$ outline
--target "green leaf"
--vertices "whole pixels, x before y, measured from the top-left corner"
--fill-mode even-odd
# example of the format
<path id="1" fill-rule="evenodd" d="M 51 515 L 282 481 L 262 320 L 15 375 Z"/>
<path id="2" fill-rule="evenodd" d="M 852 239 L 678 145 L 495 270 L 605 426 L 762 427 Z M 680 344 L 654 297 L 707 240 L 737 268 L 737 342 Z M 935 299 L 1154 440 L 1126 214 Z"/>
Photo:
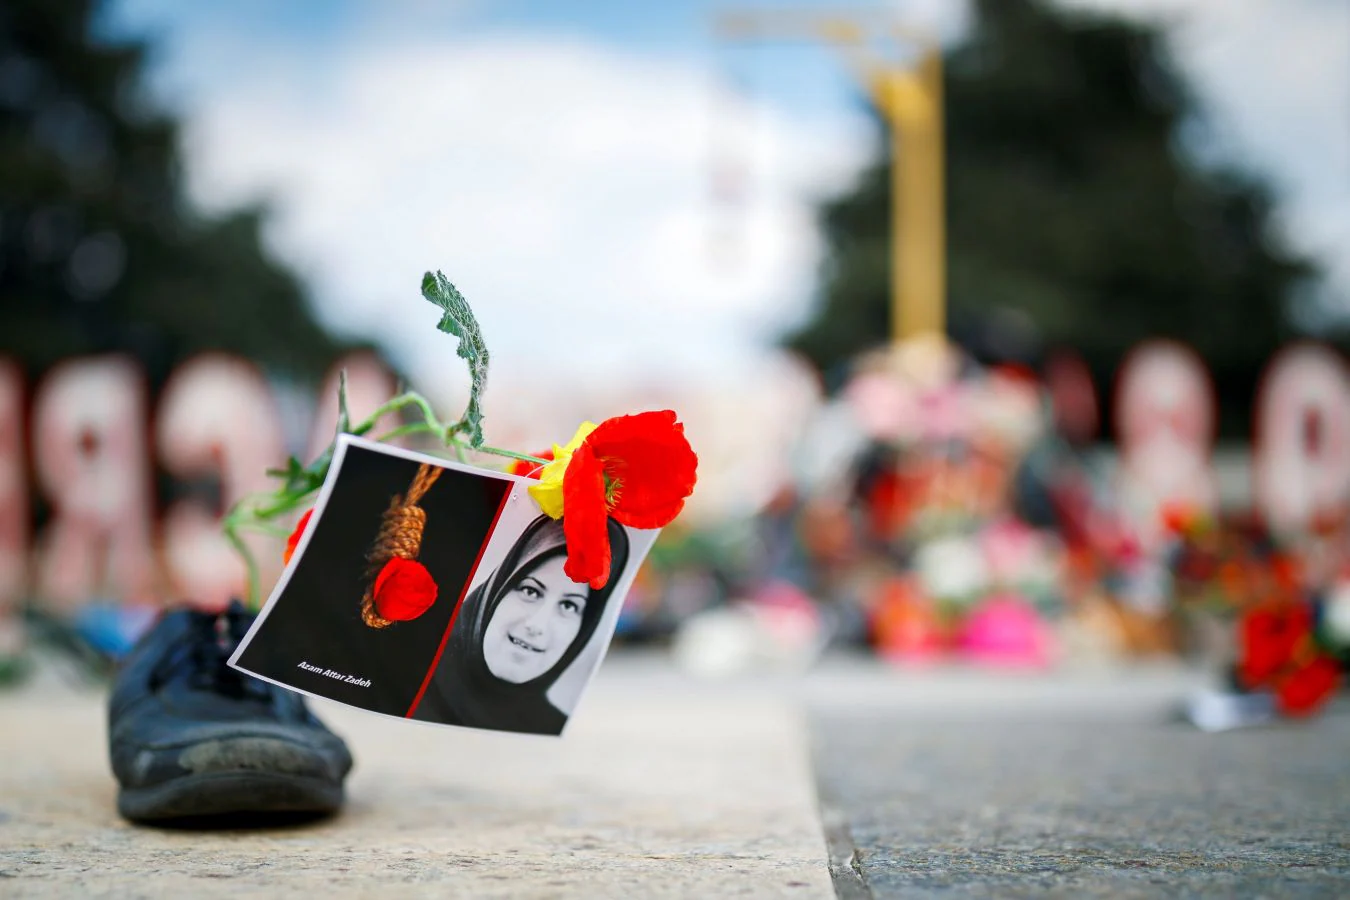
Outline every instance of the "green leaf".
<path id="1" fill-rule="evenodd" d="M 442 308 L 443 314 L 437 328 L 460 339 L 456 354 L 468 364 L 471 381 L 470 397 L 466 410 L 457 422 L 450 426 L 450 431 L 465 434 L 471 446 L 477 448 L 483 444 L 481 395 L 486 383 L 489 355 L 478 324 L 469 305 L 461 293 L 441 272 L 425 272 L 422 283 L 422 294 L 429 301 Z"/>
<path id="2" fill-rule="evenodd" d="M 285 468 L 267 470 L 268 476 L 283 480 L 282 486 L 278 491 L 278 496 L 306 494 L 321 487 L 331 463 L 334 448 L 331 444 L 322 454 L 307 466 L 302 465 L 298 459 L 293 456 L 289 457 Z"/>
<path id="3" fill-rule="evenodd" d="M 279 479 L 283 481 L 282 490 L 288 493 L 301 489 L 308 481 L 306 467 L 294 456 L 289 456 L 284 468 L 267 470 L 266 474 L 270 477 Z"/>

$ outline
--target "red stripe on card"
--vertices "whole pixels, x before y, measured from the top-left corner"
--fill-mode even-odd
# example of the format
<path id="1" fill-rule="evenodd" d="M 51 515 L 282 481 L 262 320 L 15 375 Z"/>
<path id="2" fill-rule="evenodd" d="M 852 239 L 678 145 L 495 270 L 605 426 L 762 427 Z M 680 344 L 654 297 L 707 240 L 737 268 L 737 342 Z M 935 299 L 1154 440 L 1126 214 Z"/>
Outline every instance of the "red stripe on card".
<path id="1" fill-rule="evenodd" d="M 404 718 L 412 718 L 429 685 L 447 644 L 470 585 L 474 579 L 488 544 L 494 532 L 507 501 L 516 485 L 508 484 L 497 509 L 490 527 L 480 547 L 472 567 L 465 581 L 453 612 L 436 653 L 420 687 Z"/>

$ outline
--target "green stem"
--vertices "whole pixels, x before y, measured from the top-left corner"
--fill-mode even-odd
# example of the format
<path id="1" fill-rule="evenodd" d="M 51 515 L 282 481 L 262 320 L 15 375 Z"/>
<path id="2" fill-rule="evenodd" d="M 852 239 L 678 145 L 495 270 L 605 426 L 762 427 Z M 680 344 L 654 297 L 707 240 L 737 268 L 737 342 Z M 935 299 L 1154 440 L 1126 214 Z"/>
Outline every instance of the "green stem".
<path id="1" fill-rule="evenodd" d="M 312 490 L 294 494 L 283 494 L 275 496 L 276 501 L 272 505 L 253 509 L 250 515 L 255 519 L 270 519 L 295 509 L 303 504 L 318 491 Z"/>
<path id="2" fill-rule="evenodd" d="M 545 459 L 500 448 L 488 446 L 481 446 L 473 449 L 479 452 L 492 454 L 541 465 L 547 465 L 550 461 Z"/>
<path id="3" fill-rule="evenodd" d="M 260 569 L 251 551 L 238 533 L 236 524 L 227 520 L 224 530 L 226 538 L 243 559 L 246 565 L 248 602 L 251 608 L 256 609 L 261 607 Z"/>
<path id="4" fill-rule="evenodd" d="M 376 439 L 380 442 L 386 442 L 408 434 L 428 433 L 440 435 L 438 431 L 427 423 L 423 422 L 414 422 L 399 426 L 384 434 Z"/>
<path id="5" fill-rule="evenodd" d="M 436 432 L 442 432 L 446 429 L 440 422 L 429 402 L 418 393 L 409 391 L 396 396 L 379 407 L 363 421 L 351 429 L 351 433 L 358 436 L 363 436 L 371 430 L 381 417 L 391 412 L 397 411 L 411 405 L 416 405 L 420 410 L 427 425 Z"/>
<path id="6" fill-rule="evenodd" d="M 359 424 L 352 429 L 352 433 L 359 436 L 367 434 L 381 417 L 388 413 L 414 405 L 418 407 L 424 418 L 424 422 L 403 424 L 380 436 L 378 441 L 387 441 L 407 434 L 428 433 L 437 435 L 448 446 L 455 447 L 458 455 L 465 446 L 454 435 L 454 426 L 441 423 L 426 399 L 416 392 L 406 392 L 385 403 Z M 491 446 L 470 447 L 473 451 L 544 465 L 549 461 L 534 456 Z"/>

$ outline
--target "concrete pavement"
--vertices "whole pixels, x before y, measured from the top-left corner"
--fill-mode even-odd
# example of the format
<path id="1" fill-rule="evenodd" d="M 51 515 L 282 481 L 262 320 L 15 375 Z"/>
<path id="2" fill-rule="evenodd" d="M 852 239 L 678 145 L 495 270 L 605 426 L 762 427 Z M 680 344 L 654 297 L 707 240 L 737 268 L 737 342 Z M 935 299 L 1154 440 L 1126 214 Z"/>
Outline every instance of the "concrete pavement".
<path id="1" fill-rule="evenodd" d="M 170 831 L 133 827 L 116 818 L 114 784 L 107 772 L 102 692 L 47 684 L 0 698 L 0 896 L 7 897 L 623 897 L 833 897 L 815 805 L 802 720 L 790 696 L 765 685 L 733 688 L 689 682 L 649 660 L 615 658 L 606 663 L 563 740 L 456 731 L 394 721 L 321 703 L 317 711 L 352 744 L 358 765 L 349 782 L 349 807 L 337 819 L 307 826 L 257 831 Z"/>
<path id="2" fill-rule="evenodd" d="M 1157 668 L 1130 673 L 1086 673 L 1067 681 L 1011 672 L 997 679 L 965 671 L 927 679 L 927 690 L 881 688 L 858 677 L 854 690 L 834 690 L 835 703 L 814 705 L 815 759 L 841 896 L 885 898 L 1064 897 L 1350 897 L 1350 706 L 1343 703 L 1317 720 L 1211 735 L 1170 717 L 1176 698 L 1196 675 Z M 836 673 L 827 676 L 842 684 L 851 680 Z"/>

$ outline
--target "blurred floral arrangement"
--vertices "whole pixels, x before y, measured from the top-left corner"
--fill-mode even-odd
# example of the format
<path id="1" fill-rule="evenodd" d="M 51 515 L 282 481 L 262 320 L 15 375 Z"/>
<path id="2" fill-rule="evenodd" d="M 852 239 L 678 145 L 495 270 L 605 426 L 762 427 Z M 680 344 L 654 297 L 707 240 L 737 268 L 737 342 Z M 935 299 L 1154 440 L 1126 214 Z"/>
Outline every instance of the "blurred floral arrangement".
<path id="1" fill-rule="evenodd" d="M 1340 665 L 1335 653 L 1350 642 L 1345 613 L 1339 609 L 1350 597 L 1344 590 L 1329 592 L 1310 575 L 1308 562 L 1296 551 L 1279 547 L 1271 537 L 1250 523 L 1216 521 L 1182 505 L 1163 509 L 1164 525 L 1172 536 L 1169 562 L 1174 578 L 1176 602 L 1183 609 L 1199 609 L 1235 621 L 1236 633 L 1232 686 L 1243 692 L 1267 692 L 1273 696 L 1275 709 L 1285 716 L 1305 716 L 1316 712 L 1332 698 L 1340 683 Z M 1334 614 L 1319 617 L 1318 613 L 1328 610 Z"/>
<path id="2" fill-rule="evenodd" d="M 881 657 L 905 664 L 953 658 L 1008 667 L 1044 666 L 1067 656 L 1093 662 L 1114 657 L 1175 654 L 1195 647 L 1202 620 L 1228 622 L 1215 642 L 1241 690 L 1269 692 L 1274 707 L 1290 715 L 1308 714 L 1329 700 L 1340 678 L 1335 648 L 1350 646 L 1350 559 L 1340 566 L 1341 578 L 1309 577 L 1310 556 L 1324 569 L 1328 547 L 1350 542 L 1326 537 L 1316 548 L 1282 546 L 1237 522 L 1217 523 L 1191 507 L 1165 506 L 1144 522 L 1108 469 L 1059 432 L 1047 392 L 1031 373 L 1016 366 L 980 367 L 940 342 L 917 342 L 863 359 L 841 393 L 829 423 L 853 422 L 859 435 L 843 479 L 789 485 L 760 515 L 761 563 L 734 592 L 761 620 L 768 611 L 781 621 L 786 606 L 816 605 L 818 626 L 869 644 Z"/>
<path id="3" fill-rule="evenodd" d="M 852 546 L 839 568 L 862 573 L 839 587 L 862 607 L 867 638 L 885 658 L 907 662 L 924 661 L 955 653 L 972 660 L 1003 665 L 1041 666 L 1055 655 L 1049 620 L 1062 606 L 1063 547 L 1054 531 L 1034 527 L 1016 514 L 1010 502 L 1012 484 L 1022 459 L 1043 434 L 1046 422 L 1040 390 L 1030 372 L 1015 366 L 980 368 L 963 359 L 945 342 L 921 339 L 864 360 L 843 395 L 869 446 L 857 466 L 849 513 L 830 528 L 827 517 L 804 521 L 804 541 L 819 560 L 828 535 L 836 545 Z"/>
<path id="4" fill-rule="evenodd" d="M 1222 612 L 1237 612 L 1275 597 L 1289 599 L 1301 594 L 1302 574 L 1300 563 L 1295 555 L 1281 551 L 1256 524 L 1232 519 L 1220 520 L 1182 504 L 1168 504 L 1161 511 L 1162 526 L 1168 536 L 1167 563 L 1173 577 L 1174 595 L 1181 606 Z"/>

